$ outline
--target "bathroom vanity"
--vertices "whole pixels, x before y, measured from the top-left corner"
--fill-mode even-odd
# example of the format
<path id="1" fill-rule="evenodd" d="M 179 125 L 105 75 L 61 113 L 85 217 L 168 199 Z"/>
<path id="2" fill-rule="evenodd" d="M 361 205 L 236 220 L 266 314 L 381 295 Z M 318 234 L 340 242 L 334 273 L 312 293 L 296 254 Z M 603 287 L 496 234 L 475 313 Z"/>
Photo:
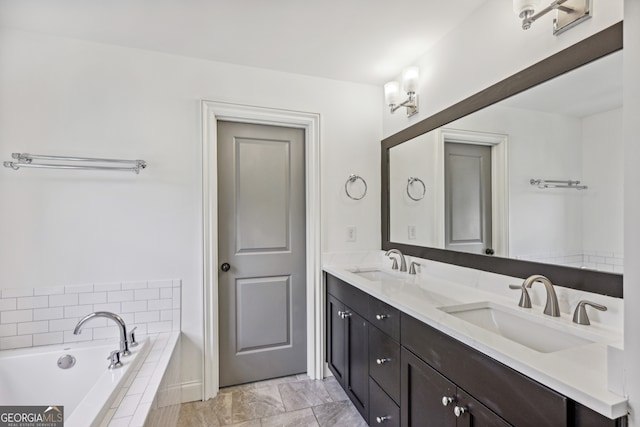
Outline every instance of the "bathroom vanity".
<path id="1" fill-rule="evenodd" d="M 490 298 L 476 290 L 461 291 L 449 282 L 446 287 L 438 280 L 379 270 L 369 271 L 325 266 L 326 302 L 326 363 L 355 406 L 369 425 L 410 426 L 626 426 L 626 400 L 608 392 L 606 384 L 596 384 L 602 378 L 588 378 L 590 371 L 581 373 L 580 364 L 591 361 L 596 365 L 602 364 L 604 343 L 576 344 L 574 348 L 537 351 L 497 336 L 443 311 L 443 307 Z M 576 363 L 575 369 L 568 369 L 577 350 L 584 358 Z M 585 405 L 598 409 L 599 413 Z"/>

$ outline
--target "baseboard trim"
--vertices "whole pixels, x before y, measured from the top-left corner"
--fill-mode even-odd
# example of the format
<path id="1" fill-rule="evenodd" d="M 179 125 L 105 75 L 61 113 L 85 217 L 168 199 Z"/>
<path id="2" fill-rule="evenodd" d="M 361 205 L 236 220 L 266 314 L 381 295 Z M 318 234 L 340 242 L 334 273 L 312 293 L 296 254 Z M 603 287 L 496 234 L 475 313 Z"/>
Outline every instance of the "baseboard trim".
<path id="1" fill-rule="evenodd" d="M 202 401 L 202 381 L 188 381 L 190 382 L 185 382 L 181 384 L 182 403 L 197 401 Z"/>

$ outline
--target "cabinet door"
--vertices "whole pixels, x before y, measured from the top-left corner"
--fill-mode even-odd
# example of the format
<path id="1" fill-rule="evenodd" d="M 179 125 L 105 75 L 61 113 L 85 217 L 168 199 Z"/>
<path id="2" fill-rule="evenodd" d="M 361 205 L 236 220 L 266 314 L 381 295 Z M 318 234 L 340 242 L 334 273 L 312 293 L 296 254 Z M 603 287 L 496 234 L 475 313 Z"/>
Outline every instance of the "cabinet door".
<path id="1" fill-rule="evenodd" d="M 331 295 L 327 295 L 327 326 L 326 332 L 327 336 L 327 349 L 326 360 L 330 369 L 339 383 L 345 388 L 346 366 L 346 346 L 345 321 L 341 315 L 345 309 L 343 304 Z"/>
<path id="2" fill-rule="evenodd" d="M 457 418 L 457 427 L 509 427 L 509 424 L 493 412 L 459 388 L 457 390 L 457 402 L 453 406 L 452 410 L 454 410 L 456 406 L 463 409 L 463 411 L 458 410 L 459 415 Z"/>
<path id="3" fill-rule="evenodd" d="M 345 307 L 345 312 L 347 348 L 347 367 L 345 383 L 347 393 L 355 406 L 367 423 L 369 418 L 369 391 L 368 384 L 369 380 L 368 357 L 368 322 L 362 317 L 348 307 Z"/>
<path id="4" fill-rule="evenodd" d="M 456 427 L 456 417 L 453 410 L 455 405 L 456 386 L 406 349 L 402 348 L 401 353 L 401 422 L 403 427 Z M 443 399 L 449 397 L 454 400 L 447 406 L 443 406 Z"/>

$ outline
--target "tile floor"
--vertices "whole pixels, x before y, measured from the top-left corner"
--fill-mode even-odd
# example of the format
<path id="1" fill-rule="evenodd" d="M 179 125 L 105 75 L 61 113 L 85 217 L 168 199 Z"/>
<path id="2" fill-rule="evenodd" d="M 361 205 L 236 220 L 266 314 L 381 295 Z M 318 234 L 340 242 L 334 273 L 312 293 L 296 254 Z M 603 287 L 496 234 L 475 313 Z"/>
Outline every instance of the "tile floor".
<path id="1" fill-rule="evenodd" d="M 178 427 L 310 427 L 326 426 L 339 427 L 366 427 L 367 425 L 335 379 L 331 377 L 324 380 L 310 380 L 305 374 L 220 389 L 217 397 L 204 402 L 189 402 L 181 405 Z"/>

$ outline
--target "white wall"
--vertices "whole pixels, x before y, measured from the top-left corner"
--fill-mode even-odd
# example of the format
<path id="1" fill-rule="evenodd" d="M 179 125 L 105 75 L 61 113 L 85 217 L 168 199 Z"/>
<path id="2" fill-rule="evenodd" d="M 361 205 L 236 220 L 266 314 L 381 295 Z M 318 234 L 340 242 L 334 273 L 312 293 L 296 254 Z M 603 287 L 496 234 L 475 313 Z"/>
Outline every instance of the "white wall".
<path id="1" fill-rule="evenodd" d="M 623 0 L 602 0 L 593 2 L 593 17 L 559 36 L 552 35 L 552 13 L 536 21 L 528 31 L 521 30 L 521 22 L 512 11 L 512 2 L 505 0 L 489 0 L 471 14 L 462 24 L 452 31 L 414 63 L 420 67 L 420 81 L 418 91 L 420 99 L 420 113 L 407 119 L 402 109 L 391 115 L 386 107 L 383 116 L 384 124 L 383 131 L 385 137 L 434 114 L 499 81 L 581 40 L 622 20 L 623 16 Z"/>
<path id="2" fill-rule="evenodd" d="M 0 169 L 0 287 L 33 287 L 175 278 L 183 281 L 184 381 L 200 382 L 202 338 L 202 190 L 200 100 L 204 99 L 317 113 L 321 114 L 322 212 L 323 223 L 322 248 L 325 252 L 380 248 L 379 150 L 382 94 L 376 87 L 210 62 L 158 53 L 7 30 L 0 31 L 0 157 L 8 161 L 12 152 L 116 158 L 145 159 L 150 166 L 138 176 L 111 172 L 22 170 Z M 357 173 L 366 178 L 370 188 L 367 197 L 358 203 L 348 200 L 344 194 L 343 185 L 350 173 Z M 358 225 L 358 242 L 346 243 L 346 226 Z"/>
<path id="3" fill-rule="evenodd" d="M 640 182 L 640 169 L 637 164 L 640 157 L 640 144 L 638 144 L 638 119 L 640 115 L 640 47 L 640 3 L 636 0 L 625 0 L 624 46 L 624 99 L 623 118 L 624 140 L 624 176 L 625 180 L 624 197 L 624 222 L 625 272 L 624 276 L 625 328 L 625 369 L 626 391 L 629 397 L 631 414 L 630 419 L 630 426 L 640 426 L 640 355 L 640 334 L 637 329 L 640 324 L 640 311 L 638 307 L 640 300 L 640 194 L 637 187 Z"/>

